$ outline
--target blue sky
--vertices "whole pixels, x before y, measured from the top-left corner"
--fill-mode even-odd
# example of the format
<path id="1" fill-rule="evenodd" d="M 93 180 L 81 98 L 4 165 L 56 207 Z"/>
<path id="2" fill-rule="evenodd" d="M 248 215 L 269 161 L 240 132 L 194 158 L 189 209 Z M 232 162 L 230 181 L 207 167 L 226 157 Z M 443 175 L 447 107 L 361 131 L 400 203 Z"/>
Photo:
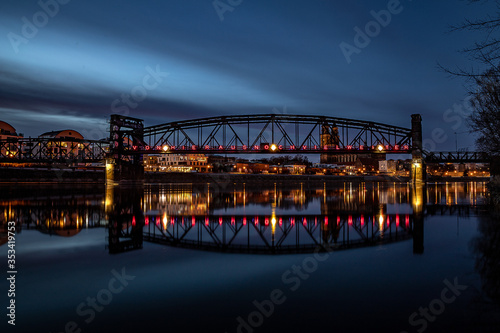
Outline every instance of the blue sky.
<path id="1" fill-rule="evenodd" d="M 0 5 L 0 119 L 10 123 L 26 136 L 36 136 L 45 131 L 72 128 L 90 136 L 100 136 L 95 128 L 106 128 L 106 119 L 120 107 L 132 116 L 145 119 L 147 126 L 175 120 L 222 115 L 285 112 L 292 114 L 315 114 L 378 121 L 409 128 L 411 113 L 422 113 L 425 138 L 439 150 L 455 149 L 454 132 L 458 132 L 458 146 L 473 149 L 473 137 L 463 132 L 467 130 L 460 107 L 467 95 L 467 83 L 460 79 L 450 77 L 437 68 L 438 62 L 453 69 L 457 66 L 468 68 L 473 64 L 460 51 L 482 35 L 469 32 L 448 33 L 451 26 L 469 19 L 481 18 L 496 10 L 493 3 L 470 4 L 466 1 L 401 0 L 397 14 L 391 14 L 391 21 L 371 38 L 369 44 L 351 56 L 349 64 L 339 45 L 343 42 L 354 45 L 355 27 L 361 28 L 374 19 L 370 11 L 386 10 L 395 0 L 330 1 L 324 0 L 219 0 L 232 10 L 217 13 L 213 0 L 146 0 L 142 1 L 42 0 L 54 15 L 40 14 L 42 8 L 36 0 L 3 0 Z M 121 99 L 133 91 L 139 98 L 127 106 Z M 160 73 L 156 81 L 151 77 L 146 81 L 151 89 L 144 89 L 144 81 L 152 70 Z M 27 29 L 24 17 L 36 27 L 36 33 Z M 443 129 L 444 135 L 432 135 L 436 129 Z"/>

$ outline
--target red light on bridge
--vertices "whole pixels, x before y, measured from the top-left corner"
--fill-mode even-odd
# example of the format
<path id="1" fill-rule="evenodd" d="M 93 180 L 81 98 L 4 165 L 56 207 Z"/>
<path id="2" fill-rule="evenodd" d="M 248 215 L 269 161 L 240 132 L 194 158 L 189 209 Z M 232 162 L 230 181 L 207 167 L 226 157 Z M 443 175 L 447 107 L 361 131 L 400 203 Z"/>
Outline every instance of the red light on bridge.
<path id="1" fill-rule="evenodd" d="M 364 217 L 365 216 L 361 215 L 360 220 L 361 226 L 363 226 L 365 221 L 364 222 Z"/>
<path id="2" fill-rule="evenodd" d="M 266 217 L 265 220 L 265 225 L 268 226 L 269 224 L 269 218 Z"/>
<path id="3" fill-rule="evenodd" d="M 328 226 L 328 216 L 325 216 L 324 221 L 325 226 Z"/>
<path id="4" fill-rule="evenodd" d="M 400 221 L 399 215 L 396 215 L 396 227 L 399 227 Z"/>
<path id="5" fill-rule="evenodd" d="M 280 216 L 279 221 L 279 225 L 282 226 L 282 219 Z"/>
<path id="6" fill-rule="evenodd" d="M 136 219 L 134 215 L 132 218 L 132 226 L 135 226 L 136 224 Z"/>
<path id="7" fill-rule="evenodd" d="M 243 225 L 246 225 L 247 224 L 247 220 L 246 217 L 243 217 Z"/>
<path id="8" fill-rule="evenodd" d="M 259 222 L 259 218 L 256 216 L 254 220 L 255 225 L 257 226 Z"/>
<path id="9" fill-rule="evenodd" d="M 192 226 L 195 226 L 196 222 L 196 220 L 194 216 L 192 216 Z"/>
<path id="10" fill-rule="evenodd" d="M 207 217 L 205 217 L 205 225 L 208 226 L 209 226 L 209 218 Z"/>
<path id="11" fill-rule="evenodd" d="M 145 219 L 145 225 L 149 225 L 149 217 L 146 216 Z"/>
<path id="12" fill-rule="evenodd" d="M 291 225 L 295 225 L 295 219 L 293 216 L 290 221 L 291 223 Z"/>
<path id="13" fill-rule="evenodd" d="M 306 226 L 307 224 L 307 220 L 305 216 L 303 219 L 303 225 Z"/>
<path id="14" fill-rule="evenodd" d="M 233 217 L 235 216 L 231 217 L 231 224 L 234 225 L 235 223 L 235 217 Z"/>
<path id="15" fill-rule="evenodd" d="M 222 225 L 223 221 L 223 218 L 221 217 L 219 217 L 219 225 Z"/>
<path id="16" fill-rule="evenodd" d="M 348 224 L 350 225 L 354 224 L 353 223 L 352 215 L 349 215 L 348 218 Z"/>

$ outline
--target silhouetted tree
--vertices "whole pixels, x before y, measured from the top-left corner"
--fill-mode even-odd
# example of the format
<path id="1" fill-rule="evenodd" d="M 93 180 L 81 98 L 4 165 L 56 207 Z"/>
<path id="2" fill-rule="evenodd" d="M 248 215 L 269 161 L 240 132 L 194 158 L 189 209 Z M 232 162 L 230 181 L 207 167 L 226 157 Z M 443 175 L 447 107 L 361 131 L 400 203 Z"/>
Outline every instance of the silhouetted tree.
<path id="1" fill-rule="evenodd" d="M 445 71 L 455 76 L 465 77 L 473 82 L 470 93 L 473 112 L 469 117 L 468 122 L 471 132 L 476 132 L 479 136 L 476 142 L 479 149 L 490 153 L 493 157 L 493 162 L 491 166 L 491 172 L 496 175 L 500 174 L 500 80 L 500 39 L 499 35 L 500 25 L 500 0 L 470 0 L 469 3 L 481 3 L 492 2 L 496 5 L 497 10 L 482 18 L 474 20 L 469 19 L 457 26 L 452 27 L 452 31 L 475 31 L 481 34 L 473 45 L 462 51 L 475 63 L 469 71 L 459 67 L 455 70 L 442 67 Z"/>
<path id="2" fill-rule="evenodd" d="M 476 80 L 477 86 L 477 90 L 471 94 L 471 103 L 474 111 L 469 118 L 469 124 L 471 129 L 479 134 L 476 144 L 481 150 L 490 152 L 496 156 L 500 151 L 500 82 L 498 77 L 498 73 L 493 72 L 496 70 L 491 70 L 483 76 Z"/>
<path id="3" fill-rule="evenodd" d="M 477 3 L 480 5 L 486 3 L 496 3 L 497 11 L 489 14 L 482 18 L 476 19 L 466 19 L 463 23 L 451 27 L 451 32 L 462 31 L 471 31 L 480 33 L 477 40 L 473 45 L 462 50 L 475 64 L 468 70 L 458 67 L 454 70 L 440 66 L 447 72 L 455 76 L 461 76 L 470 79 L 479 79 L 485 75 L 485 69 L 489 70 L 490 75 L 492 74 L 496 76 L 500 75 L 499 59 L 500 61 L 500 38 L 498 35 L 500 28 L 500 0 L 469 0 L 470 3 Z"/>

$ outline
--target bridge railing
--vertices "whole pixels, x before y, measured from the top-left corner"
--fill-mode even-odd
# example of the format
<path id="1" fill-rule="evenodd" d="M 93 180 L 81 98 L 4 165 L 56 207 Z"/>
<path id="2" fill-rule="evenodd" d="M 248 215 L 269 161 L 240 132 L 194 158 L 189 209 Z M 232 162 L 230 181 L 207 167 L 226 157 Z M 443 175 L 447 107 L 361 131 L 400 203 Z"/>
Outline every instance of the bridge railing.
<path id="1" fill-rule="evenodd" d="M 98 140 L 80 140 L 72 138 L 8 138 L 10 139 L 0 140 L 0 162 L 5 163 L 12 163 L 21 162 L 25 163 L 48 162 L 74 163 L 78 162 L 87 163 L 100 162 L 104 160 L 109 149 L 109 145 L 108 141 Z"/>

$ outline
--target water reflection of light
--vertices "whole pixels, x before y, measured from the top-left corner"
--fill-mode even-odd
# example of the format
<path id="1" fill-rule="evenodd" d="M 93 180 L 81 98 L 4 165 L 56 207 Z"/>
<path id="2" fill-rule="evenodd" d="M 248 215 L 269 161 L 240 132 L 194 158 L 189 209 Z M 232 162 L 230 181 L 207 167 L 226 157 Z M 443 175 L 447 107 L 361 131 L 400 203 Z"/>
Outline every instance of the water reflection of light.
<path id="1" fill-rule="evenodd" d="M 271 220 L 272 232 L 273 236 L 275 233 L 277 219 L 276 221 L 276 214 L 274 209 L 273 208 Z"/>

